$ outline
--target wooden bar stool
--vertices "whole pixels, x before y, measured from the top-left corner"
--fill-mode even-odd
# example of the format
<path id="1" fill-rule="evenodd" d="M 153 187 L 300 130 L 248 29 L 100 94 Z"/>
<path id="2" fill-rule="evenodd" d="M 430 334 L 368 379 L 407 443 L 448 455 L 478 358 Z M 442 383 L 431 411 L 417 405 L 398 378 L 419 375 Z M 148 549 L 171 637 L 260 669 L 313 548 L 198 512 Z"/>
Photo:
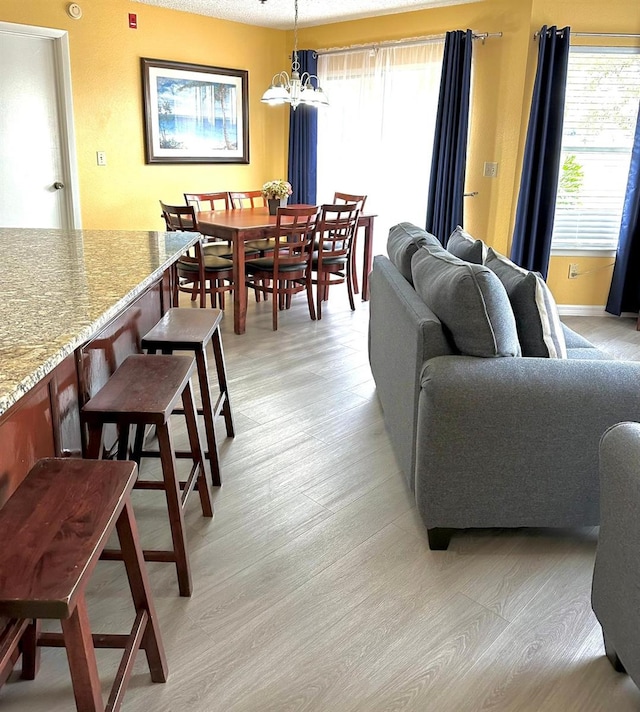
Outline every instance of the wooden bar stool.
<path id="1" fill-rule="evenodd" d="M 220 467 L 215 430 L 215 422 L 221 412 L 224 417 L 227 435 L 232 438 L 235 434 L 229 396 L 226 371 L 220 329 L 223 312 L 217 309 L 206 310 L 185 308 L 172 308 L 167 311 L 159 322 L 142 338 L 141 345 L 150 355 L 160 351 L 164 354 L 171 354 L 175 351 L 190 351 L 195 354 L 202 402 L 202 408 L 198 410 L 198 414 L 203 415 L 207 445 L 205 457 L 209 458 L 213 485 L 221 485 Z M 211 342 L 216 364 L 219 394 L 214 405 L 212 400 L 211 389 L 207 363 L 207 346 Z M 177 457 L 190 456 L 187 452 L 176 452 Z"/>
<path id="2" fill-rule="evenodd" d="M 145 561 L 175 562 L 176 566 L 180 595 L 190 597 L 192 590 L 191 574 L 187 551 L 183 510 L 194 487 L 198 489 L 203 515 L 213 517 L 213 508 L 205 473 L 204 460 L 198 432 L 196 408 L 190 380 L 195 370 L 195 359 L 189 355 L 153 356 L 135 354 L 128 357 L 114 373 L 106 384 L 82 409 L 82 417 L 88 428 L 87 457 L 99 459 L 101 455 L 103 426 L 108 423 L 116 424 L 119 432 L 118 447 L 118 459 L 127 459 L 130 453 L 129 442 L 131 425 L 142 426 L 139 430 L 143 432 L 146 425 L 155 426 L 158 439 L 163 481 L 137 480 L 134 489 L 165 490 L 173 545 L 173 550 L 143 550 Z M 182 400 L 191 450 L 192 466 L 187 480 L 182 482 L 178 480 L 170 418 L 179 400 Z M 104 558 L 120 559 L 120 552 L 107 550 Z M 133 454 L 134 459 L 147 455 L 138 446 Z"/>
<path id="3" fill-rule="evenodd" d="M 169 673 L 129 495 L 136 479 L 137 468 L 134 462 L 94 461 L 67 458 L 39 460 L 0 511 L 0 615 L 11 619 L 0 640 L 0 674 L 5 678 L 21 651 L 23 656 L 22 678 L 34 679 L 39 665 L 38 646 L 66 647 L 77 710 L 81 712 L 114 712 L 120 708 L 138 648 L 144 648 L 153 682 L 165 682 Z M 118 535 L 136 613 L 135 621 L 129 635 L 102 634 L 91 636 L 84 590 L 114 527 Z M 95 647 L 125 648 L 106 707 L 103 702 L 95 654 Z M 41 633 L 39 619 L 59 619 L 63 633 Z"/>

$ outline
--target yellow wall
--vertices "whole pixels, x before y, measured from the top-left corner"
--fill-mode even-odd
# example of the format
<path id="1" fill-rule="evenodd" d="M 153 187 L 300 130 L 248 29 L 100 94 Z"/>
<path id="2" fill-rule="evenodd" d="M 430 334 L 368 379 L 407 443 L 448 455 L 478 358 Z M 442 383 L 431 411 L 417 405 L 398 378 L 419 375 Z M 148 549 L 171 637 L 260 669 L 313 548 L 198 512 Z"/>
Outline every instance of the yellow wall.
<path id="1" fill-rule="evenodd" d="M 158 201 L 183 203 L 182 192 L 254 189 L 270 178 L 286 177 L 288 127 L 283 107 L 273 108 L 260 103 L 260 98 L 274 73 L 280 70 L 286 60 L 285 33 L 121 0 L 80 0 L 84 15 L 78 22 L 66 16 L 66 0 L 1 0 L 0 21 L 65 29 L 69 32 L 75 122 L 83 227 L 101 229 L 162 229 Z M 140 56 L 249 70 L 250 164 L 145 165 Z M 128 12 L 138 13 L 138 30 L 128 29 Z M 107 152 L 107 167 L 96 166 L 97 150 Z"/>
<path id="2" fill-rule="evenodd" d="M 286 175 L 288 122 L 287 107 L 268 107 L 259 101 L 273 74 L 284 67 L 293 42 L 292 33 L 253 27 L 121 0 L 82 0 L 83 18 L 76 22 L 67 17 L 65 0 L 1 0 L 0 20 L 69 30 L 83 226 L 94 228 L 159 229 L 162 225 L 158 215 L 157 199 L 182 202 L 182 192 L 260 187 L 265 180 Z M 445 33 L 452 29 L 472 29 L 478 32 L 503 32 L 503 36 L 474 44 L 474 74 L 466 190 L 480 193 L 466 200 L 465 228 L 503 253 L 509 252 L 537 51 L 532 35 L 543 24 L 571 25 L 572 31 L 640 33 L 640 7 L 637 0 L 485 0 L 459 5 L 300 29 L 299 47 L 319 49 Z M 250 136 L 250 165 L 145 165 L 139 57 L 143 56 L 249 70 Z M 609 258 L 553 257 L 548 280 L 559 304 L 605 304 L 611 272 Z M 499 167 L 497 178 L 482 177 L 483 162 L 497 160 Z M 584 276 L 568 281 L 568 262 L 577 262 Z M 108 166 L 96 166 L 95 151 L 107 151 Z M 127 13 L 137 12 L 139 30 L 128 29 Z"/>

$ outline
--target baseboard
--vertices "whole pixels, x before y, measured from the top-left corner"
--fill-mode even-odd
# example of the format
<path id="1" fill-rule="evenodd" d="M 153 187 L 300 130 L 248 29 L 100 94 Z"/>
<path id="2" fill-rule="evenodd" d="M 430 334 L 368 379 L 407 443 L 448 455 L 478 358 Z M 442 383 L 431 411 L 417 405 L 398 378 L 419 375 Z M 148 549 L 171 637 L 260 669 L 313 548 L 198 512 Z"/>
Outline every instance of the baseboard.
<path id="1" fill-rule="evenodd" d="M 558 311 L 561 316 L 567 316 L 612 317 L 616 316 L 605 311 L 605 306 L 589 305 L 577 305 L 565 304 L 567 305 L 558 304 Z M 623 317 L 638 318 L 638 314 L 630 312 L 624 312 L 620 315 Z"/>

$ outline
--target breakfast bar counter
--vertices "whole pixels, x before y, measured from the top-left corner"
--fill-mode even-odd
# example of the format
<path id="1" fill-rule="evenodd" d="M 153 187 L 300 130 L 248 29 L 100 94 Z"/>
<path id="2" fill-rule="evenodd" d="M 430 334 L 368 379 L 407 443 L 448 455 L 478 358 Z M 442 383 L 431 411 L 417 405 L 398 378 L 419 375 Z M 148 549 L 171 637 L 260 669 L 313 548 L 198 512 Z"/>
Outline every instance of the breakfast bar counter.
<path id="1" fill-rule="evenodd" d="M 140 337 L 151 328 L 170 305 L 171 289 L 171 265 L 199 238 L 196 233 L 129 231 L 57 230 L 0 228 L 0 253 L 3 257 L 0 299 L 0 507 L 38 457 L 57 455 L 80 455 L 82 448 L 78 409 L 106 380 L 124 358 L 139 349 Z"/>

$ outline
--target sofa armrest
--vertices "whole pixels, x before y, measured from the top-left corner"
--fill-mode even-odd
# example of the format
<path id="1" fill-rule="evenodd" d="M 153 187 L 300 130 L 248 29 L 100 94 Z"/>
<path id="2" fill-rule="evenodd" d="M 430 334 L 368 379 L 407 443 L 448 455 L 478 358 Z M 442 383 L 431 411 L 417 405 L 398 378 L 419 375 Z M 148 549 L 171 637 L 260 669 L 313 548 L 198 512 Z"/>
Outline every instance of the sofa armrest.
<path id="1" fill-rule="evenodd" d="M 544 526 L 581 526 L 598 524 L 599 518 L 598 444 L 607 427 L 624 420 L 640 420 L 640 362 L 511 358 L 482 359 L 460 356 L 434 358 L 427 363 L 422 374 L 418 419 L 416 494 L 418 506 L 428 528 Z"/>
<path id="2" fill-rule="evenodd" d="M 412 488 L 415 465 L 415 437 L 420 377 L 425 360 L 434 355 L 448 354 L 452 352 L 439 320 L 419 297 L 410 284 L 387 258 L 379 255 L 375 257 L 370 284 L 369 360 L 377 391 L 384 413 L 385 421 L 399 465 Z"/>

